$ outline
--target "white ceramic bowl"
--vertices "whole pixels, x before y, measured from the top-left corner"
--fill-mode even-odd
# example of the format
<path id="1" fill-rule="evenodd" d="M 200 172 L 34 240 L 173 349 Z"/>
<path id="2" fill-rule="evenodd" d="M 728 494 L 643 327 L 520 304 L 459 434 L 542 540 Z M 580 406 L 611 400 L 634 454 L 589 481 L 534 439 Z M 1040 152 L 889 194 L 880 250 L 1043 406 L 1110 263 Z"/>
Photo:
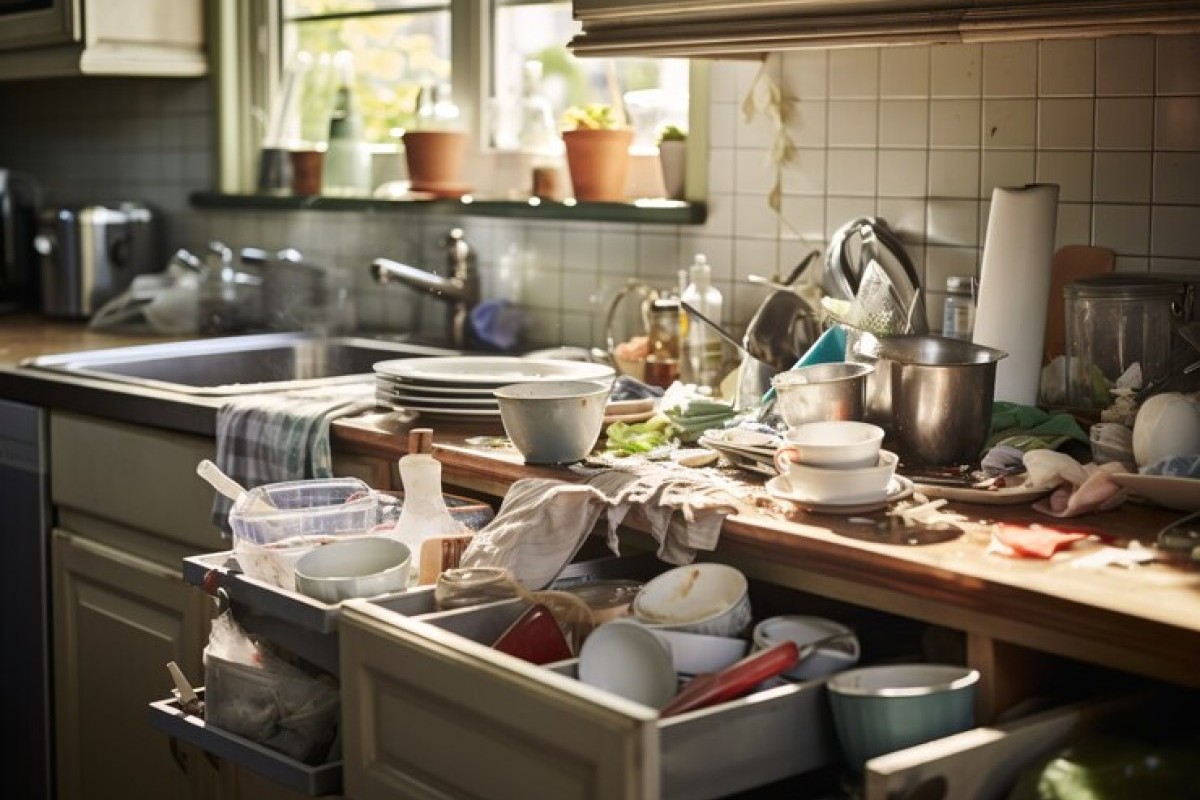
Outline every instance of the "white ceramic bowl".
<path id="1" fill-rule="evenodd" d="M 814 616 L 796 615 L 781 615 L 762 620 L 754 628 L 752 638 L 755 650 L 765 649 L 785 641 L 793 641 L 803 650 L 804 646 L 834 634 L 845 634 L 844 638 L 821 645 L 785 674 L 789 677 L 800 680 L 809 680 L 821 677 L 852 667 L 858 662 L 860 655 L 859 640 L 849 628 L 833 620 Z"/>
<path id="2" fill-rule="evenodd" d="M 598 626 L 585 639 L 579 652 L 578 675 L 582 682 L 608 691 L 631 700 L 656 708 L 661 708 L 673 697 L 677 689 L 677 678 L 673 664 L 670 645 L 654 631 L 631 620 L 619 619 Z"/>
<path id="3" fill-rule="evenodd" d="M 786 453 L 789 460 L 799 461 L 810 466 L 843 469 L 868 467 L 876 463 L 885 433 L 883 429 L 870 423 L 850 420 L 839 420 L 807 423 L 789 429 L 785 438 L 785 444 L 777 453 L 777 466 L 782 454 Z"/>
<path id="4" fill-rule="evenodd" d="M 1143 468 L 1173 456 L 1200 453 L 1200 406 L 1178 391 L 1154 395 L 1145 400 L 1136 415 L 1132 433 L 1132 449 L 1138 467 Z"/>
<path id="5" fill-rule="evenodd" d="M 964 731 L 972 727 L 975 692 L 981 673 L 971 668 L 952 665 L 924 664 L 902 664 L 864 667 L 844 671 L 830 677 L 826 684 L 836 731 L 844 754 L 851 767 L 857 771 L 871 758 Z"/>
<path id="6" fill-rule="evenodd" d="M 595 446 L 601 431 L 605 409 L 611 389 L 609 385 L 583 381 L 545 381 L 507 385 L 492 392 L 498 401 L 502 422 L 507 436 L 529 464 L 562 464 L 575 462 L 587 457 Z"/>
<path id="7" fill-rule="evenodd" d="M 885 497 L 898 463 L 898 456 L 890 451 L 880 450 L 873 466 L 848 469 L 838 469 L 812 466 L 781 458 L 780 471 L 787 484 L 786 490 L 800 499 L 816 503 L 839 502 L 870 502 Z"/>
<path id="8" fill-rule="evenodd" d="M 348 598 L 373 596 L 406 590 L 412 561 L 410 549 L 401 542 L 381 536 L 366 536 L 320 546 L 305 554 L 295 563 L 295 585 L 299 592 L 327 603 L 335 603 Z"/>
<path id="9" fill-rule="evenodd" d="M 750 624 L 751 614 L 747 580 L 742 572 L 733 567 L 718 563 L 706 562 L 673 568 L 650 580 L 633 600 L 633 615 L 640 621 L 648 625 L 716 636 L 737 637 Z"/>
<path id="10" fill-rule="evenodd" d="M 670 644 L 675 672 L 692 675 L 716 672 L 735 663 L 745 657 L 749 649 L 749 642 L 742 638 L 708 635 L 656 627 L 655 632 Z"/>

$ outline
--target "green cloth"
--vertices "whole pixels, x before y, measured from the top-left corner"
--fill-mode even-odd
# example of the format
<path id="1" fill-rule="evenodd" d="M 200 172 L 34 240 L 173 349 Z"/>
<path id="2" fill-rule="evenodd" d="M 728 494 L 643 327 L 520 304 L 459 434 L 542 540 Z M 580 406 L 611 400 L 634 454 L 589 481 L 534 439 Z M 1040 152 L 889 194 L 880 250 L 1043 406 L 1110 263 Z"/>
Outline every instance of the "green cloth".
<path id="1" fill-rule="evenodd" d="M 1036 449 L 1057 449 L 1065 443 L 1072 440 L 1087 444 L 1091 443 L 1089 437 L 1070 414 L 1059 412 L 1051 413 L 1037 407 L 997 400 L 993 406 L 991 428 L 985 450 L 1003 444 L 1026 452 Z"/>

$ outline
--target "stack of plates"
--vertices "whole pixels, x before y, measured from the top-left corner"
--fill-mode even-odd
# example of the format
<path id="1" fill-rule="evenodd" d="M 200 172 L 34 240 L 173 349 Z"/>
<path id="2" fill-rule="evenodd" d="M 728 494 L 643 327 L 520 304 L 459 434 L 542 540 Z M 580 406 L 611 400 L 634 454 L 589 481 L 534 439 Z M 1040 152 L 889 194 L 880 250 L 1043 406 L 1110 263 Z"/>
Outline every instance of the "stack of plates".
<path id="1" fill-rule="evenodd" d="M 383 361 L 374 364 L 377 403 L 385 406 L 416 411 L 429 415 L 470 417 L 480 419 L 499 418 L 499 407 L 492 391 L 508 384 L 557 380 L 612 381 L 615 371 L 607 365 L 566 360 L 525 358 L 506 356 L 450 356 L 410 358 Z"/>
<path id="2" fill-rule="evenodd" d="M 777 475 L 773 460 L 775 451 L 782 445 L 782 440 L 778 437 L 756 431 L 734 429 L 707 431 L 697 442 L 702 446 L 718 452 L 734 465 L 744 470 L 762 475 L 773 476 Z"/>

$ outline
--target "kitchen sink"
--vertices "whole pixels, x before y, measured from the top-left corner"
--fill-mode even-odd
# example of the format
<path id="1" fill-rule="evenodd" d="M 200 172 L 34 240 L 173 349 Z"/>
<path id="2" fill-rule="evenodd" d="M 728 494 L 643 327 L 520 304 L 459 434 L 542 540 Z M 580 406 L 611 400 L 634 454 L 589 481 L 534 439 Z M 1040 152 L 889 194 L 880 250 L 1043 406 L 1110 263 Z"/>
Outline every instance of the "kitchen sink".
<path id="1" fill-rule="evenodd" d="M 359 382 L 373 374 L 373 364 L 385 360 L 455 354 L 454 350 L 411 343 L 347 336 L 323 336 L 306 333 L 272 333 L 132 346 L 37 357 L 22 362 L 22 366 L 77 376 L 199 396 L 223 396 L 288 390 L 339 383 Z"/>

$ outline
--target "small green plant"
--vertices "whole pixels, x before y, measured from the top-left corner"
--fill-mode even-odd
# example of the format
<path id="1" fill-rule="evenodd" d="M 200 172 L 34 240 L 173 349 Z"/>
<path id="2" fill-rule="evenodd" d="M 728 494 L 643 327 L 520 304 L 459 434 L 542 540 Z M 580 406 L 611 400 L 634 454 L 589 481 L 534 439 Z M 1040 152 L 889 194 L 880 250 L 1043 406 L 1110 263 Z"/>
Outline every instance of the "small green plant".
<path id="1" fill-rule="evenodd" d="M 687 131 L 677 125 L 671 124 L 664 125 L 659 133 L 658 142 L 660 144 L 667 141 L 687 141 Z"/>
<path id="2" fill-rule="evenodd" d="M 601 130 L 615 129 L 619 127 L 611 106 L 600 103 L 588 103 L 590 104 L 570 106 L 563 114 L 563 121 L 565 129 L 574 130 L 586 129 Z"/>

